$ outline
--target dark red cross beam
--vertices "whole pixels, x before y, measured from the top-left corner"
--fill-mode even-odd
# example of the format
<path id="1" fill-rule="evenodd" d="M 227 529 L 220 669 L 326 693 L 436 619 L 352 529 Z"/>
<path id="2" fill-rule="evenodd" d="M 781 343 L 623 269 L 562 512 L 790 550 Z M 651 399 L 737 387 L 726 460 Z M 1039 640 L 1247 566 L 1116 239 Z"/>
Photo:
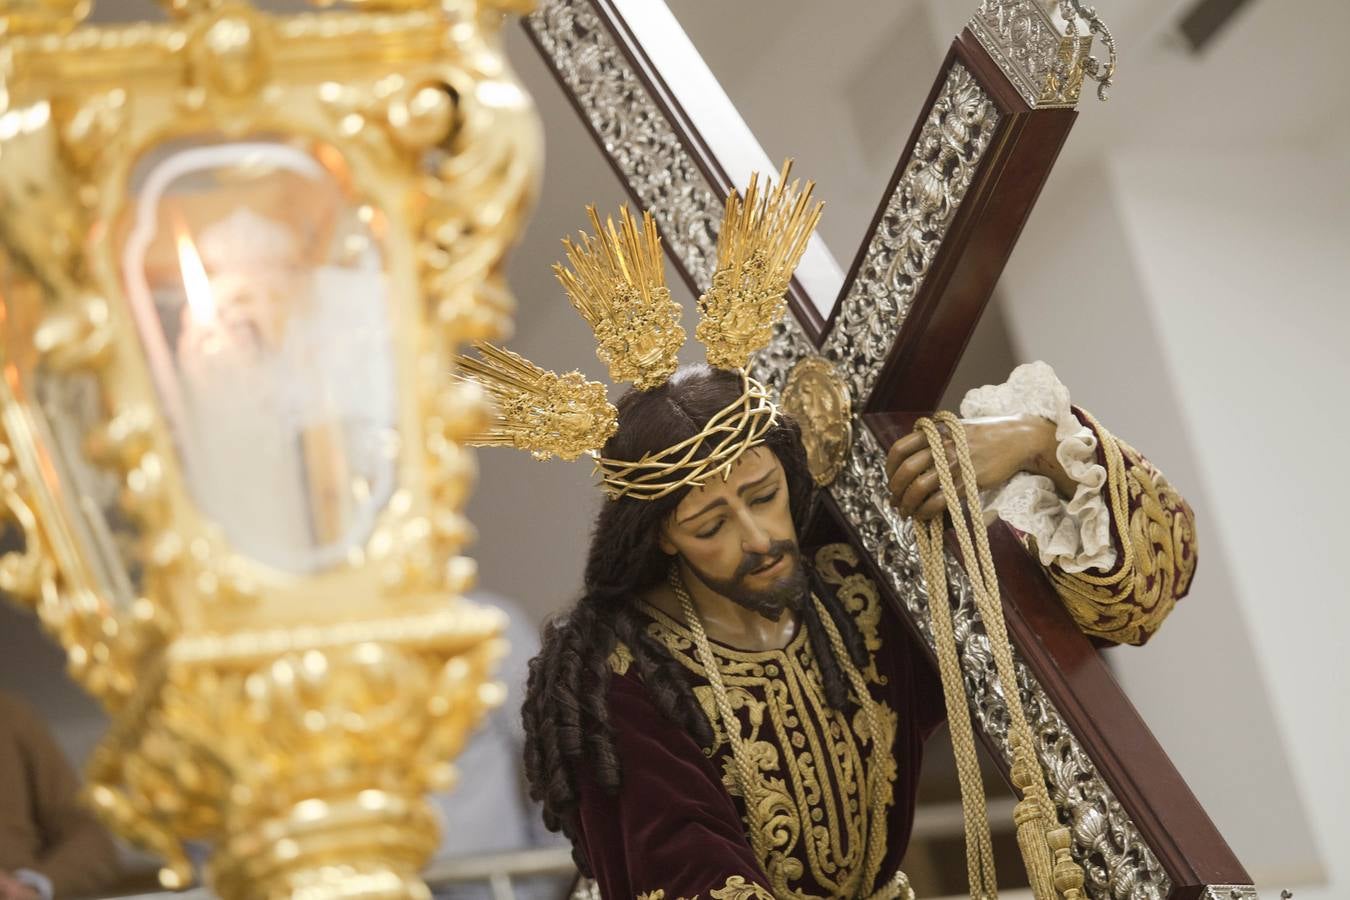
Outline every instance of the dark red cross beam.
<path id="1" fill-rule="evenodd" d="M 804 358 L 822 355 L 842 374 L 855 411 L 853 445 L 828 494 L 832 516 L 860 549 L 925 648 L 931 645 L 911 538 L 886 504 L 883 449 L 938 404 L 1076 116 L 1074 73 L 1065 63 L 1063 36 L 1035 0 L 986 0 L 948 52 L 853 264 L 843 281 L 820 246 L 808 253 L 789 292 L 793 315 L 757 362 L 756 374 L 780 391 L 791 367 Z M 1021 663 L 1024 697 L 1061 817 L 1073 827 L 1075 856 L 1084 864 L 1092 897 L 1245 900 L 1257 897 L 1248 876 L 1114 679 L 1094 647 L 1064 612 L 1043 573 L 1005 530 L 995 528 L 993 540 L 1008 622 Z M 676 267 L 696 295 L 708 285 L 715 262 L 716 231 L 725 197 L 750 170 L 773 168 L 664 4 L 656 0 L 545 0 L 524 27 L 637 204 L 653 212 Z M 973 672 L 973 709 L 981 736 L 994 758 L 1007 766 L 1005 707 L 990 672 Z M 972 616 L 967 584 L 957 584 L 958 615 Z"/>

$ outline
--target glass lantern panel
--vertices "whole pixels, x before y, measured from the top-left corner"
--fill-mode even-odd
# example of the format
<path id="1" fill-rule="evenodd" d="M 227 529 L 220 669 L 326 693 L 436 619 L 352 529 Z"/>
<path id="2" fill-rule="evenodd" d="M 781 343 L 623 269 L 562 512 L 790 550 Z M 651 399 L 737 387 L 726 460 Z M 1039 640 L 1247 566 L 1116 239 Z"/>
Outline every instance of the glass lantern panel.
<path id="1" fill-rule="evenodd" d="M 24 424 L 9 435 L 16 457 L 27 457 L 45 488 L 32 494 L 33 511 L 50 542 L 63 531 L 81 548 L 92 595 L 80 599 L 102 603 L 101 613 L 109 616 L 127 609 L 141 591 L 141 571 L 137 549 L 142 537 L 135 522 L 124 513 L 119 499 L 120 479 L 115 472 L 94 462 L 86 451 L 88 436 L 108 420 L 109 412 L 96 372 L 45 365 L 37 334 L 50 308 L 41 283 L 0 248 L 0 351 L 6 362 L 9 386 L 26 415 L 19 420 Z M 28 550 L 28 538 L 17 520 L 12 528 L 0 530 L 0 544 L 5 552 Z"/>
<path id="2" fill-rule="evenodd" d="M 108 411 L 95 373 L 56 373 L 40 368 L 33 380 L 36 395 L 44 415 L 41 424 L 51 439 L 43 443 L 51 450 L 51 464 L 65 490 L 57 493 L 55 498 L 64 505 L 64 521 L 81 545 L 90 549 L 85 559 L 99 596 L 121 611 L 143 592 L 143 570 L 140 548 L 144 535 L 135 520 L 126 513 L 120 499 L 121 481 L 111 468 L 94 463 L 85 451 L 85 438 L 108 419 Z"/>
<path id="3" fill-rule="evenodd" d="M 389 282 L 382 245 L 384 218 L 354 193 L 350 174 L 334 151 L 269 136 L 245 140 L 178 141 L 158 146 L 133 171 L 130 199 L 117 236 L 123 281 L 166 416 L 172 427 L 190 493 L 204 515 L 218 525 L 233 549 L 264 564 L 292 572 L 308 572 L 337 564 L 366 539 L 395 484 L 397 462 L 396 393 Z"/>

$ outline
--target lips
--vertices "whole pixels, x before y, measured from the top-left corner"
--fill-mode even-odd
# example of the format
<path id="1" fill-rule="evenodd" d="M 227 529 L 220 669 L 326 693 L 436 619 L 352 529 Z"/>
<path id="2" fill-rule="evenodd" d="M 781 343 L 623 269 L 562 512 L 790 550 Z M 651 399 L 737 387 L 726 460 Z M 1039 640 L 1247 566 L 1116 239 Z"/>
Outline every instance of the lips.
<path id="1" fill-rule="evenodd" d="M 751 571 L 749 574 L 754 575 L 760 575 L 767 574 L 778 568 L 786 559 L 788 555 L 784 554 L 776 559 L 772 562 Z"/>

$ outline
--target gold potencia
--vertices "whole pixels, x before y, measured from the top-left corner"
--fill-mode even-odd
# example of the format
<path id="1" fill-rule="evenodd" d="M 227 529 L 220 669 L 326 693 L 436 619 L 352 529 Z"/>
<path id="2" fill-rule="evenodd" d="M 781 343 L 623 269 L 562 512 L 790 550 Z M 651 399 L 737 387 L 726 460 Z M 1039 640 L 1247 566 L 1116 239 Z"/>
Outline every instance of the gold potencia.
<path id="1" fill-rule="evenodd" d="M 617 430 L 617 413 L 602 384 L 586 381 L 578 371 L 560 375 L 541 368 L 521 356 L 487 343 L 475 344 L 479 355 L 459 357 L 460 376 L 480 384 L 497 406 L 490 424 L 466 442 L 481 446 L 509 446 L 530 451 L 536 458 L 595 456 L 608 496 L 654 499 L 686 485 L 700 484 L 714 473 L 725 474 L 744 451 L 760 442 L 778 413 L 765 388 L 745 371 L 753 354 L 768 344 L 774 325 L 783 314 L 788 284 L 818 221 L 823 204 L 812 202 L 813 182 L 788 181 L 792 162 L 785 163 L 774 186 L 762 188 L 759 173 L 752 174 L 744 195 L 737 192 L 728 197 L 718 243 L 718 264 L 709 290 L 700 297 L 696 338 L 704 345 L 709 365 L 742 373 L 743 395 L 715 416 L 703 433 L 638 461 L 604 460 L 598 451 Z M 666 285 L 660 240 L 650 212 L 644 212 L 640 228 L 626 207 L 620 209 L 618 226 L 610 217 L 602 224 L 593 206 L 587 210 L 595 234 L 564 240 L 567 264 L 553 267 L 574 307 L 590 325 L 597 339 L 597 355 L 607 366 L 613 381 L 629 381 L 641 390 L 657 389 L 675 372 L 686 333 L 679 323 L 681 311 Z M 711 439 L 715 454 L 699 453 L 700 444 Z"/>
<path id="2" fill-rule="evenodd" d="M 774 187 L 761 194 L 758 173 L 752 173 L 744 198 L 737 192 L 729 195 L 718 241 L 718 263 L 710 289 L 698 299 L 701 319 L 694 335 L 704 346 L 710 366 L 738 371 L 747 367 L 751 357 L 771 341 L 773 326 L 785 313 L 785 297 L 790 281 L 819 220 L 823 204 L 810 204 L 814 182 L 787 184 L 792 162 L 785 163 Z"/>

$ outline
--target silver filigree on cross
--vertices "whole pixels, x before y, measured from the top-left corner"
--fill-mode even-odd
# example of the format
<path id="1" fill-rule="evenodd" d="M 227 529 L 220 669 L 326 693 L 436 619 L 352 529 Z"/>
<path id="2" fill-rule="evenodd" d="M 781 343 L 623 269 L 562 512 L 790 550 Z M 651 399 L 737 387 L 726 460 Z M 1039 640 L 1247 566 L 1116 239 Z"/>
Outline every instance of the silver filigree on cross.
<path id="1" fill-rule="evenodd" d="M 554 68 L 640 203 L 657 221 L 666 250 L 679 259 L 699 284 L 709 285 L 716 266 L 717 234 L 723 207 L 673 129 L 590 5 L 582 0 L 548 0 L 525 21 Z"/>
<path id="2" fill-rule="evenodd" d="M 1207 887 L 1200 900 L 1260 900 L 1254 887 L 1250 885 L 1212 885 Z"/>
<path id="3" fill-rule="evenodd" d="M 907 165 L 868 244 L 860 271 L 851 285 L 821 351 L 849 383 L 858 409 L 871 392 L 883 362 L 954 220 L 999 121 L 998 110 L 964 66 L 953 65 L 916 142 Z"/>

